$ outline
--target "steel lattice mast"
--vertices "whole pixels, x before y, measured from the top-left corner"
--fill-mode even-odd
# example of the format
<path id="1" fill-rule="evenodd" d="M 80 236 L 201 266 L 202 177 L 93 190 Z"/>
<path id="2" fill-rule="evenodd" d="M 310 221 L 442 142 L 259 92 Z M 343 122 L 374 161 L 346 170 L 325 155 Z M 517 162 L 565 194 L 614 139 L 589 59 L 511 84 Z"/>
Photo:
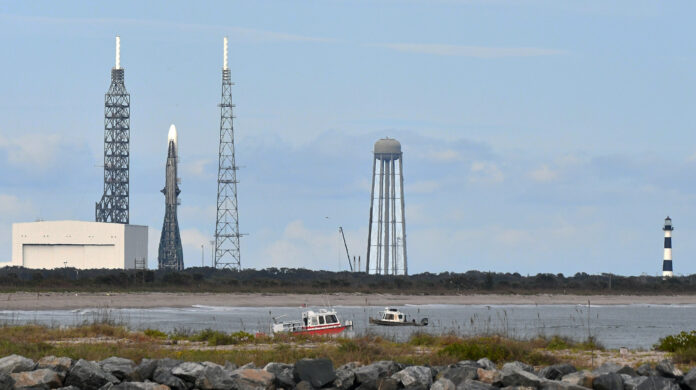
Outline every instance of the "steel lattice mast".
<path id="1" fill-rule="evenodd" d="M 215 256 L 214 263 L 216 268 L 222 268 L 241 269 L 240 254 L 240 240 L 237 197 L 237 166 L 235 160 L 235 154 L 233 120 L 233 107 L 231 93 L 232 85 L 228 63 L 228 52 L 227 37 L 224 37 L 222 81 L 220 130 L 217 202 L 217 213 L 215 235 Z"/>
<path id="2" fill-rule="evenodd" d="M 129 223 L 129 152 L 130 130 L 130 96 L 126 89 L 124 82 L 124 69 L 120 67 L 120 37 L 116 36 L 116 61 L 115 66 L 111 71 L 111 84 L 105 96 L 104 171 L 104 192 L 102 198 L 95 206 L 95 218 L 97 222 Z"/>

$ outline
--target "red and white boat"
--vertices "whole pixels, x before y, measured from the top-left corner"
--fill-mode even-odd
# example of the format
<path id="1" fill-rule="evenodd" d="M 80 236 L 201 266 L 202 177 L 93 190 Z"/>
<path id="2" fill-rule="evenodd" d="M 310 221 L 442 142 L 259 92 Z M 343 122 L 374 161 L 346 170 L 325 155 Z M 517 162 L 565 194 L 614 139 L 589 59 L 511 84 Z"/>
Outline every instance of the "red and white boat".
<path id="1" fill-rule="evenodd" d="M 294 321 L 274 322 L 271 326 L 271 333 L 282 333 L 305 334 L 317 335 L 336 334 L 341 332 L 353 326 L 352 321 L 341 322 L 335 310 L 321 309 L 317 312 L 310 310 L 302 312 L 302 320 L 298 321 Z"/>

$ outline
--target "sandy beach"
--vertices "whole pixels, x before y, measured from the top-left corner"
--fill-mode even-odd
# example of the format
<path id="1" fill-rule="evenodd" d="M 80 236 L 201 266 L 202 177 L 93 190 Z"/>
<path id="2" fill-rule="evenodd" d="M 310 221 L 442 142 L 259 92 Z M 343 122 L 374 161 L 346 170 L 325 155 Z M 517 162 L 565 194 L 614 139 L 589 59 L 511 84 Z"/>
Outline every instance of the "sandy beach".
<path id="1" fill-rule="evenodd" d="M 441 296 L 374 294 L 351 294 L 347 293 L 319 295 L 285 294 L 262 294 L 258 293 L 238 294 L 203 293 L 199 294 L 183 293 L 41 293 L 19 292 L 21 293 L 0 294 L 0 310 L 39 310 L 93 308 L 143 308 L 166 307 L 188 307 L 196 305 L 243 307 L 264 307 L 269 306 L 296 307 L 305 304 L 309 306 L 323 306 L 327 304 L 337 306 L 386 306 L 440 304 L 479 305 L 520 305 L 587 304 L 588 298 L 593 305 L 659 304 L 696 304 L 696 296 L 684 295 L 665 296 L 633 295 L 594 295 L 590 296 L 541 294 L 531 295 L 453 295 Z"/>

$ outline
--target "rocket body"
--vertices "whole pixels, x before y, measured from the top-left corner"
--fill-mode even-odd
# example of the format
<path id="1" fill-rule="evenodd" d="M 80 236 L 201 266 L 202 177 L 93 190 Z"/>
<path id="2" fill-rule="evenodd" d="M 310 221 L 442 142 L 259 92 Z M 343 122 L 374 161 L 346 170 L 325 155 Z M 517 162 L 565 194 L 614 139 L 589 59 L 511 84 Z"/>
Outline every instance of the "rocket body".
<path id="1" fill-rule="evenodd" d="M 175 126 L 171 125 L 168 137 L 168 152 L 166 166 L 166 172 L 165 187 L 162 191 L 165 195 L 165 204 L 168 206 L 172 206 L 176 209 L 177 203 L 177 198 L 180 191 L 177 182 L 178 149 L 177 142 L 177 135 Z"/>
<path id="2" fill-rule="evenodd" d="M 178 141 L 177 132 L 175 126 L 171 125 L 168 136 L 168 150 L 166 163 L 165 180 L 165 187 L 161 190 L 165 197 L 165 214 L 159 247 L 158 259 L 159 269 L 183 270 L 183 255 L 177 214 L 179 189 L 178 184 L 177 168 L 178 162 Z"/>

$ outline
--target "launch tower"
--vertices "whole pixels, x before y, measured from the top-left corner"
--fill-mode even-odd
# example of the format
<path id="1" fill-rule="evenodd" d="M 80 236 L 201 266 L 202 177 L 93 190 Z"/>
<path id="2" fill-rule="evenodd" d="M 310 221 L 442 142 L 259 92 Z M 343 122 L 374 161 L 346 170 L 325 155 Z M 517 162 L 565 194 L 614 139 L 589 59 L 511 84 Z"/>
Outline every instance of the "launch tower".
<path id="1" fill-rule="evenodd" d="M 116 36 L 116 57 L 115 66 L 111 71 L 111 84 L 105 96 L 104 168 L 104 192 L 100 201 L 96 203 L 95 212 L 95 221 L 129 224 L 129 152 L 130 130 L 130 96 L 126 89 L 124 82 L 124 70 L 120 65 L 120 37 Z"/>
<path id="2" fill-rule="evenodd" d="M 377 141 L 374 146 L 373 171 L 372 178 L 370 212 L 368 231 L 366 270 L 369 273 L 388 275 L 408 275 L 406 243 L 406 233 L 403 179 L 403 155 L 400 144 L 396 139 L 385 138 Z M 400 205 L 397 209 L 397 200 Z"/>
<path id="3" fill-rule="evenodd" d="M 172 124 L 170 127 L 168 135 L 168 150 L 166 166 L 165 188 L 161 191 L 165 197 L 165 214 L 159 247 L 158 256 L 158 265 L 159 269 L 166 269 L 179 271 L 184 269 L 183 258 L 183 254 L 177 215 L 177 208 L 179 203 L 178 196 L 180 192 L 178 185 L 177 167 L 178 163 L 178 140 L 176 127 Z"/>
<path id="4" fill-rule="evenodd" d="M 231 93 L 232 84 L 228 64 L 228 40 L 225 36 L 223 47 L 222 90 L 220 106 L 221 110 L 220 127 L 217 203 L 217 211 L 215 235 L 215 245 L 214 264 L 216 268 L 241 269 L 240 257 L 240 238 L 238 216 L 237 193 L 237 172 L 238 168 L 235 161 L 235 152 L 233 122 L 233 107 Z"/>

